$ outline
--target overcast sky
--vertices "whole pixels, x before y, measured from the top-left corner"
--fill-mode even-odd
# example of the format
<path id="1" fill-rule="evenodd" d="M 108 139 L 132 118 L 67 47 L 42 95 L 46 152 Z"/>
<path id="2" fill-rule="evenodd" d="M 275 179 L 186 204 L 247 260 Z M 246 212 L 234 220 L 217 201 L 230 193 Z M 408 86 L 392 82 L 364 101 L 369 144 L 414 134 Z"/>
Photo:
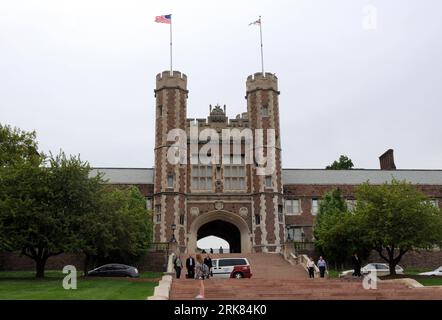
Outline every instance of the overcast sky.
<path id="1" fill-rule="evenodd" d="M 189 1 L 102 0 L 48 1 L 0 0 L 0 122 L 29 130 L 36 130 L 41 149 L 56 151 L 61 148 L 68 153 L 79 154 L 94 166 L 123 167 L 149 167 L 153 166 L 154 128 L 154 98 L 155 74 L 169 68 L 169 30 L 168 25 L 153 23 L 155 15 L 173 13 L 174 39 L 174 68 L 188 74 L 188 117 L 207 117 L 209 104 L 226 104 L 228 116 L 233 117 L 246 110 L 245 81 L 248 75 L 260 70 L 259 27 L 247 25 L 262 15 L 263 25 L 265 69 L 279 77 L 281 128 L 284 167 L 301 168 L 323 168 L 342 154 L 350 156 L 358 168 L 379 168 L 378 156 L 389 148 L 394 148 L 397 168 L 442 168 L 442 2 L 438 0 L 359 0 L 215 1 L 199 0 Z M 376 9 L 376 29 L 373 23 L 367 25 L 367 9 L 372 13 Z"/>

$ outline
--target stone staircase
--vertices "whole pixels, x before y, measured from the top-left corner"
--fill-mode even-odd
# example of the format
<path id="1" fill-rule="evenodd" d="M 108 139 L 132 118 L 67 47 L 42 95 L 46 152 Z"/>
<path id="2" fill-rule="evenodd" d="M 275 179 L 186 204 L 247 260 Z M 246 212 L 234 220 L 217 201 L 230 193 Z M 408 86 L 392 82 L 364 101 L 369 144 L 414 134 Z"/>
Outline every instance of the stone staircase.
<path id="1" fill-rule="evenodd" d="M 284 300 L 301 299 L 305 300 L 328 299 L 334 300 L 339 299 L 365 300 L 370 299 L 442 299 L 442 288 L 409 288 L 402 284 L 396 283 L 387 283 L 379 282 L 377 290 L 367 290 L 363 289 L 361 281 L 334 279 L 309 279 L 305 270 L 299 265 L 291 265 L 278 254 L 261 254 L 236 254 L 210 255 L 214 258 L 219 257 L 246 257 L 250 262 L 253 275 L 251 279 L 210 279 L 205 281 L 206 299 L 221 300 Z M 173 279 L 170 295 L 171 300 L 185 300 L 194 299 L 199 290 L 199 280 L 183 279 Z"/>

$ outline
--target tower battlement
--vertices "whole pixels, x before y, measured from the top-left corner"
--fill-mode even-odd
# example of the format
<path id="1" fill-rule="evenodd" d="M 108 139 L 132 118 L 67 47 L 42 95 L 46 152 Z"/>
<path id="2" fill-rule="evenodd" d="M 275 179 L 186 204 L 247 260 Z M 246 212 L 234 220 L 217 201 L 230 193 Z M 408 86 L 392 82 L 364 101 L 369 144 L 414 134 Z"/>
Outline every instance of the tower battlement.
<path id="1" fill-rule="evenodd" d="M 156 75 L 156 90 L 158 90 L 162 88 L 170 88 L 177 87 L 184 90 L 187 90 L 187 75 L 178 71 L 173 71 L 173 73 L 171 76 L 170 71 L 164 71 Z"/>
<path id="2" fill-rule="evenodd" d="M 247 77 L 246 86 L 248 92 L 251 91 L 259 89 L 271 89 L 277 91 L 278 91 L 278 79 L 275 74 L 269 73 L 264 73 L 259 72 L 254 74 Z"/>

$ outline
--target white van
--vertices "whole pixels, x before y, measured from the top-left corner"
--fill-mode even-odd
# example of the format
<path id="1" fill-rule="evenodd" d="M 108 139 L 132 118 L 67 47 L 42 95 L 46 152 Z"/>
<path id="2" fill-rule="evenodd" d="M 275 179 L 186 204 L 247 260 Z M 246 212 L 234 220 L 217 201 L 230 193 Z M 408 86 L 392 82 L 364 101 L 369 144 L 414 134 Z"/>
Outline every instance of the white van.
<path id="1" fill-rule="evenodd" d="M 250 278 L 252 275 L 250 265 L 246 258 L 220 258 L 212 260 L 212 270 L 214 278 L 234 278 L 238 279 L 243 278 Z"/>

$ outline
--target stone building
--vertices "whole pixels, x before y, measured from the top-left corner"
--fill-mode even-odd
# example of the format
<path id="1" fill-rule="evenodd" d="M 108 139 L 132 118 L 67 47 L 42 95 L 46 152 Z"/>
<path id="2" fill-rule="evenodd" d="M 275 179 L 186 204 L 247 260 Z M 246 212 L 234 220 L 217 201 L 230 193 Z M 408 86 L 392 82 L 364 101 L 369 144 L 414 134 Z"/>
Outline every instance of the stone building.
<path id="1" fill-rule="evenodd" d="M 187 102 L 188 92 L 186 75 L 176 71 L 171 74 L 167 71 L 156 76 L 155 107 L 151 114 L 156 116 L 155 133 L 155 168 L 97 168 L 112 185 L 136 185 L 146 197 L 147 207 L 153 210 L 154 228 L 154 242 L 176 241 L 182 252 L 195 252 L 197 240 L 211 235 L 226 239 L 232 252 L 280 252 L 286 240 L 308 241 L 312 239 L 312 228 L 321 197 L 332 188 L 339 188 L 350 207 L 354 202 L 354 187 L 369 180 L 373 184 L 381 184 L 394 178 L 411 182 L 428 195 L 436 206 L 442 206 L 442 170 L 396 170 L 392 149 L 380 157 L 380 170 L 355 169 L 351 170 L 301 169 L 282 169 L 277 76 L 269 73 L 257 73 L 248 77 L 246 83 L 247 111 L 232 119 L 227 118 L 225 106 L 210 106 L 208 118 L 187 119 Z M 204 129 L 210 129 L 222 136 L 225 129 L 250 130 L 253 134 L 263 128 L 263 146 L 270 146 L 262 152 L 267 156 L 271 147 L 274 154 L 274 170 L 265 174 L 259 173 L 260 163 L 247 161 L 246 137 L 230 142 L 227 153 L 220 141 L 214 141 L 210 144 L 192 140 L 192 130 L 196 130 L 197 136 L 202 134 Z M 186 133 L 185 142 L 174 149 L 184 157 L 178 165 L 170 162 L 168 154 L 175 142 L 168 139 L 168 135 L 174 128 Z M 203 164 L 198 156 L 204 148 L 209 148 L 208 154 L 219 162 Z M 274 129 L 274 142 L 270 147 L 271 138 L 266 129 Z M 232 159 L 231 152 L 235 146 L 241 151 Z M 253 151 L 261 147 L 254 144 Z"/>

